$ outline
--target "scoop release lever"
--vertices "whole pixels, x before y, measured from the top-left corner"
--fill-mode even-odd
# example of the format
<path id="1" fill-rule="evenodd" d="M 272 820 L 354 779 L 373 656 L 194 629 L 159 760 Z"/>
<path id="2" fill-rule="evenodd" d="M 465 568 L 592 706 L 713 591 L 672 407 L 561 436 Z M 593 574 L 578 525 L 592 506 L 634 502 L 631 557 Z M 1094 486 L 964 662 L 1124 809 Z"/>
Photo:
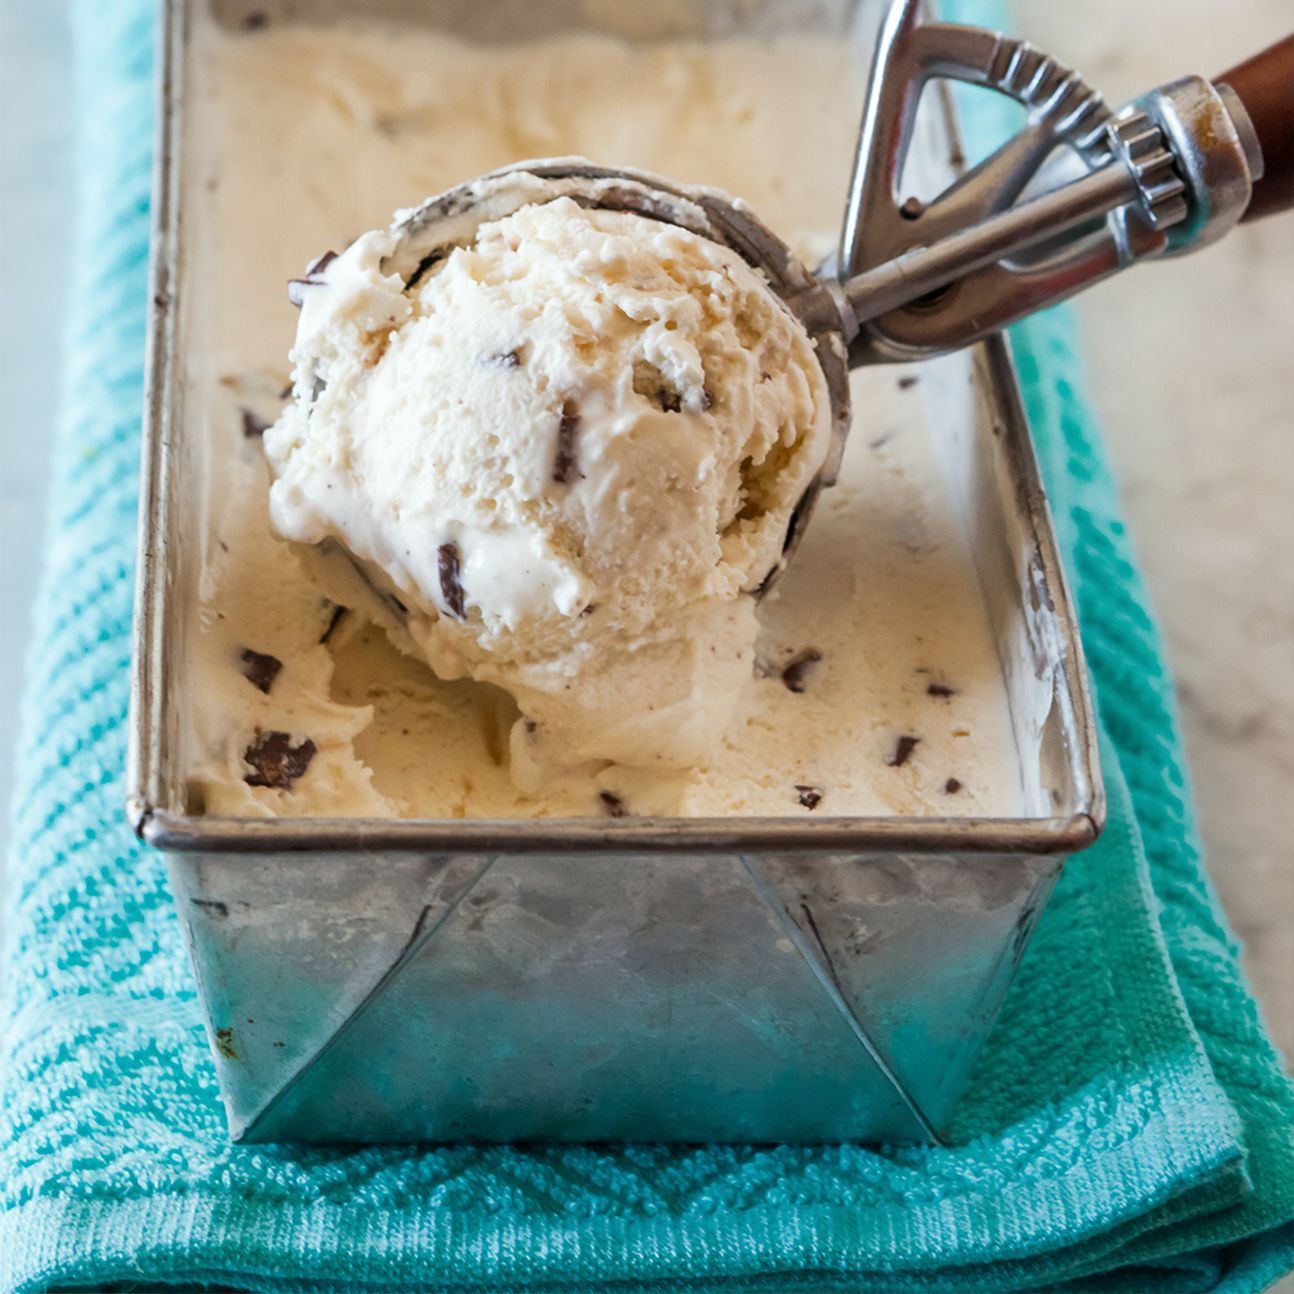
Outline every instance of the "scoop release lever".
<path id="1" fill-rule="evenodd" d="M 1212 82 L 1192 75 L 1155 89 L 1115 112 L 1078 74 L 1028 44 L 988 30 L 921 20 L 921 0 L 895 0 L 882 27 L 860 130 L 853 178 L 838 255 L 826 278 L 843 320 L 852 364 L 915 360 L 963 347 L 1142 260 L 1186 253 L 1218 239 L 1242 219 L 1294 206 L 1294 36 Z M 1015 100 L 1026 109 L 1026 126 L 928 202 L 904 194 L 906 164 L 923 90 L 934 81 L 980 86 Z"/>

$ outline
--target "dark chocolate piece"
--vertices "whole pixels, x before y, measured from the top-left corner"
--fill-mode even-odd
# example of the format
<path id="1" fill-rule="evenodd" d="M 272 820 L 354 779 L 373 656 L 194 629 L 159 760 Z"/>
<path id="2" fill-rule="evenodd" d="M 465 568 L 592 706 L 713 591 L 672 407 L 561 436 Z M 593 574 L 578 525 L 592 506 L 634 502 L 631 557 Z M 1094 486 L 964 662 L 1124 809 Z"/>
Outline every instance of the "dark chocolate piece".
<path id="1" fill-rule="evenodd" d="M 337 258 L 337 254 L 330 250 L 326 250 L 308 264 L 305 271 L 305 278 L 310 279 L 321 277 L 325 269 Z"/>
<path id="2" fill-rule="evenodd" d="M 781 678 L 785 686 L 794 693 L 800 694 L 805 691 L 809 674 L 823 659 L 821 652 L 815 648 L 809 648 L 796 655 L 782 670 Z"/>
<path id="3" fill-rule="evenodd" d="M 897 740 L 895 750 L 885 763 L 892 767 L 901 767 L 906 763 L 921 740 L 918 736 L 902 735 Z"/>
<path id="4" fill-rule="evenodd" d="M 519 349 L 513 349 L 508 351 L 496 353 L 487 357 L 487 363 L 496 367 L 516 369 L 522 365 L 522 357 Z"/>
<path id="5" fill-rule="evenodd" d="M 624 802 L 619 796 L 609 790 L 601 790 L 599 794 L 599 798 L 608 816 L 615 818 L 622 818 L 628 816 L 628 812 Z"/>
<path id="6" fill-rule="evenodd" d="M 441 591 L 446 610 L 456 619 L 461 621 L 466 618 L 464 589 L 461 583 L 461 555 L 457 545 L 452 542 L 440 544 L 438 551 L 438 568 Z"/>
<path id="7" fill-rule="evenodd" d="M 909 390 L 918 384 L 919 378 L 915 376 L 907 375 L 909 376 L 901 376 L 898 380 L 898 386 L 900 390 Z"/>
<path id="8" fill-rule="evenodd" d="M 215 1032 L 216 1047 L 222 1057 L 231 1060 L 238 1060 L 238 1054 L 234 1046 L 233 1030 L 229 1028 L 217 1028 Z"/>
<path id="9" fill-rule="evenodd" d="M 304 292 L 307 287 L 321 285 L 324 281 L 324 272 L 328 266 L 336 257 L 336 252 L 326 251 L 308 265 L 302 277 L 288 280 L 288 300 L 299 309 L 304 304 Z"/>
<path id="10" fill-rule="evenodd" d="M 268 25 L 269 19 L 266 13 L 259 11 L 249 12 L 243 19 L 242 24 L 244 30 L 251 31 L 262 30 Z"/>
<path id="11" fill-rule="evenodd" d="M 256 439 L 261 437 L 271 424 L 249 409 L 245 407 L 241 409 L 243 435 L 247 439 Z"/>
<path id="12" fill-rule="evenodd" d="M 446 259 L 451 249 L 447 246 L 441 246 L 434 249 L 421 259 L 410 278 L 405 282 L 404 291 L 408 292 L 418 285 L 425 275 L 440 262 Z"/>
<path id="13" fill-rule="evenodd" d="M 811 811 L 815 809 L 822 802 L 823 794 L 820 788 L 814 786 L 796 784 L 795 789 L 798 794 L 799 803 Z"/>
<path id="14" fill-rule="evenodd" d="M 934 697 L 949 698 L 956 695 L 956 690 L 948 685 L 932 682 L 927 685 L 927 694 Z"/>
<path id="15" fill-rule="evenodd" d="M 948 778 L 943 789 L 946 794 L 957 794 L 962 788 L 962 784 L 957 778 Z"/>
<path id="16" fill-rule="evenodd" d="M 242 674 L 251 684 L 263 693 L 268 694 L 283 667 L 282 661 L 272 655 L 255 651 L 251 649 L 243 649 L 240 657 Z"/>
<path id="17" fill-rule="evenodd" d="M 328 643 L 334 635 L 340 624 L 350 610 L 346 606 L 335 605 L 329 620 L 318 641 L 321 645 Z"/>
<path id="18" fill-rule="evenodd" d="M 580 419 L 578 410 L 573 401 L 564 402 L 557 432 L 553 472 L 553 481 L 562 484 L 569 484 L 574 480 L 584 478 L 577 465 L 576 440 Z"/>
<path id="19" fill-rule="evenodd" d="M 295 782 L 305 773 L 317 751 L 315 743 L 307 738 L 294 746 L 291 734 L 275 730 L 259 732 L 244 754 L 244 761 L 254 770 L 243 777 L 248 786 L 290 790 Z"/>

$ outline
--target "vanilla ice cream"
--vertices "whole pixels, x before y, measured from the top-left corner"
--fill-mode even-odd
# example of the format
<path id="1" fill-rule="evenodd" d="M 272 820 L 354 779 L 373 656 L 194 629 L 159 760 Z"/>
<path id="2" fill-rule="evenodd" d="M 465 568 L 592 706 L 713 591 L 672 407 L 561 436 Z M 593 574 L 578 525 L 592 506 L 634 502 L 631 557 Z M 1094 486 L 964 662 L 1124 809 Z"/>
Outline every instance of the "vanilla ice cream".
<path id="1" fill-rule="evenodd" d="M 627 211 L 599 210 L 537 192 L 538 200 L 480 226 L 471 242 L 405 276 L 397 270 L 402 224 L 366 234 L 298 282 L 301 314 L 293 355 L 296 396 L 263 440 L 274 473 L 269 512 L 279 536 L 330 553 L 320 581 L 340 603 L 357 600 L 351 557 L 383 596 L 363 597 L 404 649 L 422 657 L 444 681 L 467 677 L 506 689 L 520 707 L 510 740 L 514 778 L 524 790 L 538 791 L 551 772 L 598 762 L 690 768 L 714 752 L 752 678 L 757 624 L 753 594 L 780 558 L 791 514 L 824 461 L 831 433 L 831 400 L 810 338 L 757 272 L 731 250 L 683 228 Z M 514 188 L 525 175 L 492 181 Z"/>
<path id="2" fill-rule="evenodd" d="M 606 338 L 597 310 L 582 324 L 598 342 L 578 365 L 561 343 L 607 266 L 535 263 L 560 290 L 550 320 L 511 331 L 528 306 L 490 286 L 513 255 L 504 228 L 409 293 L 392 293 L 376 266 L 372 316 L 390 351 L 367 377 L 345 364 L 325 376 L 319 412 L 345 397 L 359 415 L 351 463 L 383 464 L 379 437 L 420 438 L 382 369 L 395 355 L 435 423 L 405 480 L 364 468 L 363 509 L 331 508 L 315 451 L 343 446 L 341 421 L 302 429 L 287 359 L 297 327 L 316 317 L 326 339 L 333 281 L 354 291 L 374 243 L 346 245 L 406 202 L 527 157 L 577 154 L 739 194 L 812 266 L 834 247 L 866 72 L 853 43 L 822 33 L 635 44 L 584 33 L 524 44 L 472 44 L 428 28 L 362 22 L 320 28 L 273 19 L 255 30 L 202 31 L 188 76 L 183 330 L 186 479 L 200 483 L 186 528 L 188 633 L 176 667 L 181 743 L 192 810 L 240 816 L 506 818 L 641 815 L 821 817 L 871 815 L 1011 816 L 1027 811 L 1001 664 L 931 418 L 938 369 L 867 369 L 851 375 L 854 426 L 837 485 L 826 491 L 792 565 L 758 606 L 754 662 L 718 744 L 691 768 L 608 762 L 551 777 L 538 792 L 517 787 L 508 742 L 523 713 L 507 690 L 472 676 L 496 657 L 533 714 L 568 664 L 562 651 L 596 658 L 609 635 L 641 636 L 647 661 L 681 647 L 640 628 L 651 598 L 675 594 L 646 584 L 656 563 L 671 561 L 714 606 L 749 615 L 745 590 L 777 547 L 785 502 L 812 469 L 816 378 L 777 317 L 756 332 L 782 338 L 775 383 L 742 412 L 754 366 L 726 368 L 699 329 L 655 350 L 657 311 L 702 312 L 689 286 L 711 272 L 734 303 L 743 289 L 683 240 L 676 296 L 614 284 L 633 312 Z M 435 401 L 424 398 L 432 360 L 483 413 L 496 406 L 537 434 L 524 442 L 509 429 L 486 469 L 478 434 L 450 454 Z M 807 438 L 777 476 L 786 486 L 726 537 L 746 441 L 781 455 L 783 417 Z M 651 511 L 633 479 L 618 553 L 606 530 L 612 484 L 639 471 L 644 444 L 670 436 L 678 453 L 644 462 L 700 475 L 696 500 L 660 488 Z M 424 300 L 450 291 L 499 302 L 438 353 Z M 488 493 L 503 512 L 518 507 L 523 489 L 541 502 L 544 524 L 525 532 L 518 561 L 489 548 Z M 398 603 L 384 610 L 342 560 L 303 561 L 314 549 L 271 530 L 269 490 L 276 474 L 275 527 L 310 542 L 329 535 L 364 553 L 365 577 Z M 540 393 L 540 377 L 574 384 L 579 479 L 554 481 L 565 401 Z M 685 660 L 678 674 L 647 673 L 686 730 L 689 688 L 728 694 Z M 440 585 L 440 547 L 457 543 L 463 621 Z M 302 288 L 299 315 L 283 286 L 326 247 L 342 254 Z M 587 238 L 591 224 L 536 231 L 533 251 Z M 446 503 L 427 463 L 449 453 L 449 479 L 469 492 Z M 608 722 L 642 723 L 640 694 L 632 680 Z M 699 627 L 734 650 L 750 623 Z M 407 492 L 425 515 L 393 518 L 381 509 Z M 955 356 L 945 364 L 963 407 L 968 379 Z M 383 521 L 364 537 L 346 529 L 358 514 Z M 390 638 L 406 616 L 410 638 L 399 651 Z M 580 554 L 560 538 L 577 533 L 592 541 Z"/>

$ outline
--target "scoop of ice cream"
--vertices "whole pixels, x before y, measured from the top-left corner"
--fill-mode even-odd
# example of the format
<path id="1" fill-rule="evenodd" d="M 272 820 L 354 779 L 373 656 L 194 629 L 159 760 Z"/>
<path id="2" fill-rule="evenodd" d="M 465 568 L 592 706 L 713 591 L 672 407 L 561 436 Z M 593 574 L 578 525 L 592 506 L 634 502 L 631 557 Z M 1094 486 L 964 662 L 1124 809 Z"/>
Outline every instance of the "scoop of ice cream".
<path id="1" fill-rule="evenodd" d="M 756 271 L 732 250 L 675 226 L 629 212 L 591 209 L 560 197 L 481 224 L 472 243 L 428 259 L 407 282 L 388 270 L 398 233 L 373 231 L 307 275 L 295 350 L 294 400 L 264 440 L 273 475 L 270 518 L 279 535 L 314 549 L 331 593 L 353 599 L 358 575 L 381 600 L 383 621 L 397 643 L 446 679 L 466 677 L 498 685 L 514 696 L 521 715 L 511 732 L 512 772 L 520 786 L 535 788 L 554 770 L 595 761 L 685 767 L 701 762 L 719 739 L 752 673 L 756 590 L 779 558 L 793 509 L 823 462 L 830 441 L 831 403 L 812 341 Z"/>

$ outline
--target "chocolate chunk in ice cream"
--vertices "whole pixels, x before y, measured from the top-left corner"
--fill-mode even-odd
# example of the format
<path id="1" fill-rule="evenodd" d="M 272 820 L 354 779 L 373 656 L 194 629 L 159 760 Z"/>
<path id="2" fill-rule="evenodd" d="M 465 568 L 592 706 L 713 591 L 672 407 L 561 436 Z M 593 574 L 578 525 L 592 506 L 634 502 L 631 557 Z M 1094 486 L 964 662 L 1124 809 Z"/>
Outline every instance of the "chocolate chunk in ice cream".
<path id="1" fill-rule="evenodd" d="M 303 276 L 288 280 L 288 300 L 299 309 L 304 303 L 304 291 L 308 287 L 321 285 L 324 281 L 324 272 L 330 263 L 336 259 L 336 252 L 326 251 L 308 265 Z"/>
<path id="2" fill-rule="evenodd" d="M 260 731 L 244 753 L 244 760 L 251 770 L 243 779 L 248 786 L 288 790 L 307 770 L 317 751 L 315 743 L 307 737 L 294 745 L 292 735 L 281 730 Z"/>
<path id="3" fill-rule="evenodd" d="M 432 268 L 446 259 L 451 249 L 445 245 L 436 248 L 422 258 L 410 277 L 404 284 L 404 291 L 408 292 L 415 288 Z"/>
<path id="4" fill-rule="evenodd" d="M 271 424 L 251 410 L 245 407 L 241 409 L 242 432 L 245 439 L 259 439 Z"/>
<path id="5" fill-rule="evenodd" d="M 326 644 L 331 640 L 341 623 L 348 613 L 349 608 L 341 605 L 335 605 L 328 621 L 318 640 L 320 644 Z"/>
<path id="6" fill-rule="evenodd" d="M 810 785 L 797 784 L 795 788 L 798 795 L 799 804 L 812 811 L 820 804 L 823 798 L 823 794 L 820 788 Z"/>
<path id="7" fill-rule="evenodd" d="M 246 679 L 262 693 L 268 694 L 283 667 L 282 661 L 272 655 L 246 648 L 241 652 L 240 661 L 241 671 Z"/>
<path id="8" fill-rule="evenodd" d="M 461 581 L 461 555 L 458 547 L 455 543 L 449 542 L 440 545 L 438 549 L 438 569 L 441 592 L 445 607 L 452 617 L 461 621 L 466 618 L 464 590 Z"/>
<path id="9" fill-rule="evenodd" d="M 921 738 L 910 735 L 900 735 L 897 740 L 895 750 L 885 762 L 892 767 L 901 767 L 906 763 L 919 743 Z"/>
<path id="10" fill-rule="evenodd" d="M 572 401 L 566 401 L 563 407 L 558 427 L 552 479 L 559 484 L 568 484 L 577 479 L 582 479 L 583 474 L 579 470 L 577 462 L 576 439 L 580 421 L 578 410 Z"/>
<path id="11" fill-rule="evenodd" d="M 598 793 L 606 815 L 615 818 L 622 818 L 628 816 L 628 811 L 622 798 L 611 791 L 603 790 Z"/>
<path id="12" fill-rule="evenodd" d="M 781 672 L 781 678 L 787 689 L 794 693 L 803 693 L 807 685 L 808 677 L 813 670 L 823 659 L 822 653 L 816 648 L 809 648 L 799 653 L 791 659 Z"/>

